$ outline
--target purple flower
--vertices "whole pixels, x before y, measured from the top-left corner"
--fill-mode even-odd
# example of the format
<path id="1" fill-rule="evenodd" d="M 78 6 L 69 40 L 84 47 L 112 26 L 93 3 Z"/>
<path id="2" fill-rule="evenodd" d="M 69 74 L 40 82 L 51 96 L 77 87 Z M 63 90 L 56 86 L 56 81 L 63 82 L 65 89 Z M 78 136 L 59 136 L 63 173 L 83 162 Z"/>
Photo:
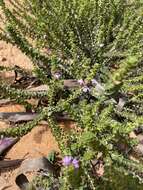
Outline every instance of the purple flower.
<path id="1" fill-rule="evenodd" d="M 91 91 L 89 87 L 85 86 L 81 89 L 84 90 L 82 91 L 86 93 Z"/>
<path id="2" fill-rule="evenodd" d="M 97 85 L 99 83 L 94 79 L 91 80 L 91 81 L 93 85 Z"/>
<path id="3" fill-rule="evenodd" d="M 72 165 L 73 164 L 75 168 L 79 168 L 79 161 L 78 160 L 74 158 L 72 161 Z"/>
<path id="4" fill-rule="evenodd" d="M 97 79 L 92 79 L 91 81 L 93 86 L 94 84 L 96 86 L 96 90 L 100 93 L 104 92 L 105 90 L 103 86 L 97 81 L 95 80 Z"/>
<path id="5" fill-rule="evenodd" d="M 75 158 L 74 158 L 71 156 L 65 156 L 63 159 L 63 164 L 64 166 L 68 166 L 73 165 L 75 169 L 79 168 L 79 161 Z"/>
<path id="6" fill-rule="evenodd" d="M 64 166 L 68 166 L 72 163 L 72 159 L 74 159 L 70 156 L 65 156 L 63 159 L 63 164 Z"/>
<path id="7" fill-rule="evenodd" d="M 84 85 L 84 80 L 83 79 L 79 79 L 78 82 L 80 85 Z"/>
<path id="8" fill-rule="evenodd" d="M 61 73 L 57 73 L 59 72 L 55 73 L 53 74 L 55 75 L 53 75 L 55 79 L 60 79 L 61 77 Z"/>

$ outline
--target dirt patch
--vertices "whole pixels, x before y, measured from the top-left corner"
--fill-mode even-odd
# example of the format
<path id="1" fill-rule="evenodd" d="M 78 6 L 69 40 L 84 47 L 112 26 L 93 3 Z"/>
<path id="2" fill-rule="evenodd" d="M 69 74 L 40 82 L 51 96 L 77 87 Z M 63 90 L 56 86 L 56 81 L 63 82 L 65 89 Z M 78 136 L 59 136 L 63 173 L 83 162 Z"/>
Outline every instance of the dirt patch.
<path id="1" fill-rule="evenodd" d="M 46 122 L 43 121 L 30 132 L 26 135 L 21 138 L 7 153 L 5 157 L 5 159 L 12 160 L 17 159 L 21 159 L 25 158 L 28 159 L 37 158 L 43 156 L 47 156 L 50 152 L 54 150 L 59 152 L 58 144 L 57 143 L 51 131 Z M 19 170 L 19 166 L 18 168 L 12 167 L 14 168 L 9 168 L 5 170 L 0 170 L 0 175 L 1 177 L 5 182 L 8 186 L 7 189 L 10 190 L 18 190 L 18 188 L 15 183 L 15 179 L 17 174 Z M 0 107 L 0 112 L 25 112 L 25 110 L 24 106 L 17 104 L 12 103 L 7 105 Z M 62 122 L 60 123 L 60 127 L 65 128 L 63 129 L 67 131 L 71 128 L 75 128 L 75 124 L 72 122 L 67 122 Z M 0 121 L 0 130 L 10 127 L 9 123 L 5 121 Z M 33 173 L 29 173 L 27 176 L 30 181 L 33 177 Z"/>
<path id="2" fill-rule="evenodd" d="M 57 142 L 55 140 L 50 130 L 46 124 L 42 124 L 44 125 L 39 125 L 36 127 L 29 133 L 20 139 L 9 151 L 6 155 L 5 158 L 11 160 L 16 159 L 20 159 L 25 157 L 26 155 L 26 159 L 40 157 L 44 155 L 47 156 L 50 151 L 54 150 L 59 151 Z M 11 168 L 9 169 L 0 171 L 1 172 L 1 176 L 6 182 L 6 184 L 10 185 L 9 190 L 17 190 L 18 188 L 16 187 L 15 180 L 16 175 L 18 171 L 18 168 Z M 14 112 L 25 111 L 24 107 L 20 105 L 16 104 L 12 104 L 14 105 L 9 105 L 1 107 L 0 108 L 0 112 Z M 8 125 L 10 124 L 3 122 L 5 121 L 0 121 L 0 129 L 4 129 L 10 126 Z"/>
<path id="3" fill-rule="evenodd" d="M 54 150 L 58 151 L 58 145 L 50 130 L 46 124 L 42 125 L 40 125 L 36 127 L 29 133 L 20 139 L 20 141 L 15 144 L 9 151 L 5 157 L 5 158 L 10 160 L 24 158 L 22 157 L 26 156 L 26 159 L 33 158 L 37 158 L 42 156 L 43 155 L 47 156 L 50 151 Z M 31 71 L 33 68 L 31 61 L 19 50 L 15 47 L 2 41 L 0 41 L 0 66 L 12 67 L 15 65 L 17 65 L 22 68 L 26 70 Z M 3 185 L 4 181 L 9 187 L 6 188 L 9 190 L 16 190 L 20 189 L 16 186 L 15 182 L 15 178 L 19 168 L 8 168 L 10 169 L 0 171 L 0 177 L 1 175 L 0 181 Z M 16 104 L 9 104 L 11 105 L 7 105 L 0 107 L 0 112 L 24 112 L 25 110 L 24 106 L 23 106 Z M 10 82 L 14 80 L 14 73 L 12 72 L 2 72 L 0 76 L 1 79 L 6 79 L 6 81 L 10 83 Z M 0 130 L 4 129 L 9 127 L 9 123 L 7 123 L 4 121 L 0 121 Z M 33 175 L 28 175 L 31 181 L 31 179 Z"/>
<path id="4" fill-rule="evenodd" d="M 28 70 L 32 70 L 33 68 L 33 66 L 29 58 L 22 53 L 19 49 L 15 47 L 10 44 L 8 44 L 2 41 L 0 41 L 0 66 L 14 67 L 12 66 L 17 65 L 23 68 L 24 69 Z"/>
<path id="5" fill-rule="evenodd" d="M 43 121 L 43 122 L 34 128 L 33 128 L 31 132 L 21 138 L 7 153 L 5 157 L 5 159 L 11 160 L 18 159 L 23 159 L 23 158 L 27 159 L 38 158 L 42 156 L 47 156 L 50 152 L 54 150 L 59 152 L 58 144 L 57 143 L 51 131 L 46 122 Z M 19 166 L 18 168 L 13 167 L 15 168 L 11 168 L 4 170 L 0 170 L 0 175 L 9 187 L 6 188 L 9 190 L 18 190 L 18 188 L 15 183 L 15 179 L 17 174 L 19 170 Z M 13 104 L 1 107 L 0 108 L 0 112 L 11 112 L 24 111 L 24 107 L 20 105 L 16 105 Z M 64 130 L 68 130 L 71 128 L 75 128 L 75 124 L 72 122 L 61 122 L 60 125 Z M 3 122 L 5 121 L 0 121 L 0 130 L 3 129 L 10 127 L 8 123 Z M 33 178 L 33 174 L 29 174 L 28 177 L 31 180 Z"/>
<path id="6" fill-rule="evenodd" d="M 16 159 L 23 158 L 26 154 L 27 156 L 27 158 L 33 158 L 41 156 L 41 154 L 47 156 L 50 151 L 55 150 L 59 150 L 58 147 L 58 146 L 50 130 L 47 125 L 40 125 L 36 127 L 32 130 L 32 131 L 23 137 L 21 139 L 8 153 L 6 156 L 10 158 Z"/>
<path id="7" fill-rule="evenodd" d="M 29 133 L 20 139 L 20 141 L 15 144 L 9 151 L 5 157 L 5 158 L 10 160 L 24 158 L 22 157 L 26 156 L 26 159 L 33 158 L 42 157 L 41 153 L 46 156 L 47 156 L 50 151 L 55 150 L 59 151 L 57 143 L 54 138 L 50 130 L 47 125 L 43 124 L 45 125 L 40 125 L 36 127 Z M 0 66 L 12 67 L 15 65 L 17 65 L 21 67 L 26 70 L 31 71 L 33 68 L 31 61 L 15 47 L 2 41 L 0 41 Z M 9 169 L 1 171 L 0 172 L 0 183 L 4 184 L 4 182 L 8 185 L 7 189 L 10 190 L 16 190 L 20 189 L 16 186 L 15 182 L 15 178 L 19 168 L 9 168 Z M 0 112 L 22 112 L 26 110 L 23 106 L 16 104 L 12 104 L 0 107 Z M 1 73 L 1 78 L 10 78 L 9 82 L 14 79 L 14 74 L 11 72 L 7 72 L 5 73 Z M 8 127 L 9 127 L 9 123 L 7 123 L 4 121 L 0 121 L 0 130 L 4 129 Z M 27 176 L 31 179 L 32 175 Z M 1 190 L 2 186 L 0 186 Z"/>
<path id="8" fill-rule="evenodd" d="M 59 151 L 58 145 L 55 139 L 52 134 L 50 129 L 49 129 L 47 124 L 41 124 L 36 127 L 29 133 L 21 138 L 8 152 L 5 157 L 5 159 L 11 160 L 16 159 L 21 159 L 25 157 L 27 158 L 25 159 L 37 158 L 43 156 L 47 156 L 52 150 Z M 15 183 L 15 178 L 19 168 L 8 168 L 10 169 L 0 171 L 0 175 L 9 187 L 6 189 L 11 190 L 18 190 L 18 188 Z M 10 112 L 25 111 L 23 106 L 14 104 L 16 105 L 9 105 L 1 107 L 0 108 L 0 112 Z M 3 122 L 5 121 L 0 121 L 0 129 L 4 129 L 10 126 L 8 125 L 10 124 Z M 28 175 L 29 178 L 32 179 L 32 176 L 34 175 Z"/>
<path id="9" fill-rule="evenodd" d="M 47 156 L 52 150 L 59 151 L 58 145 L 50 130 L 47 125 L 40 125 L 36 127 L 35 127 L 32 131 L 20 139 L 20 141 L 13 146 L 11 150 L 7 153 L 6 158 L 9 159 L 20 159 L 26 157 L 26 159 L 37 158 L 43 156 Z M 18 190 L 18 189 L 15 183 L 15 178 L 19 168 L 14 168 L 10 169 L 1 171 L 1 176 L 6 182 L 6 183 L 10 185 L 11 187 L 7 188 L 10 190 Z M 32 176 L 33 175 L 28 175 L 31 181 Z"/>

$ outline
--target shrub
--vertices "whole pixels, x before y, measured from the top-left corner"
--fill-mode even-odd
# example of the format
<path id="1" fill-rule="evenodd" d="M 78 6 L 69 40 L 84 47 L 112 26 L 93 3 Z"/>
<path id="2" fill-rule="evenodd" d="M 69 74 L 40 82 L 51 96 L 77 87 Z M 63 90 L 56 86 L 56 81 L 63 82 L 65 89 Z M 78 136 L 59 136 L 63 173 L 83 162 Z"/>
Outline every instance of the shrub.
<path id="1" fill-rule="evenodd" d="M 104 0 L 52 0 L 48 1 L 34 0 L 25 0 L 21 3 L 18 1 L 11 1 L 12 7 L 8 8 L 3 0 L 0 0 L 2 9 L 4 13 L 6 21 L 6 26 L 0 38 L 15 45 L 32 60 L 34 67 L 34 73 L 41 84 L 45 84 L 49 87 L 47 92 L 29 92 L 6 85 L 1 82 L 0 87 L 1 97 L 9 97 L 23 104 L 27 99 L 32 97 L 47 100 L 47 104 L 40 104 L 34 110 L 40 114 L 36 119 L 18 128 L 14 128 L 2 131 L 0 133 L 4 135 L 24 135 L 29 131 L 41 120 L 47 120 L 60 147 L 62 156 L 72 156 L 71 161 L 68 167 L 62 167 L 60 176 L 58 182 L 60 189 L 120 189 L 116 180 L 115 186 L 110 187 L 110 184 L 114 184 L 114 176 L 117 180 L 116 175 L 131 174 L 141 179 L 142 175 L 142 165 L 129 159 L 129 154 L 136 143 L 129 134 L 136 129 L 142 126 L 143 122 L 143 64 L 142 56 L 143 40 L 143 6 L 140 1 Z M 68 133 L 59 128 L 56 119 L 57 114 L 66 115 L 75 121 L 78 131 L 72 130 Z M 79 168 L 75 169 L 72 162 L 74 158 L 79 159 Z M 64 84 L 69 81 L 69 85 Z"/>

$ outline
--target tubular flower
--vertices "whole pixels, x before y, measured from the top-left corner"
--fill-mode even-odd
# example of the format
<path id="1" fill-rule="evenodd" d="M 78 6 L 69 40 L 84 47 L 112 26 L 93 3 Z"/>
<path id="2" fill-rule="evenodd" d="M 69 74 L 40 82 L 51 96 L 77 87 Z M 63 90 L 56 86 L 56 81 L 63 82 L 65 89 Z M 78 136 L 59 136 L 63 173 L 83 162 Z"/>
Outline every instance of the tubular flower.
<path id="1" fill-rule="evenodd" d="M 64 166 L 68 166 L 73 165 L 75 169 L 79 168 L 79 161 L 77 159 L 70 156 L 65 156 L 63 159 L 63 164 Z"/>

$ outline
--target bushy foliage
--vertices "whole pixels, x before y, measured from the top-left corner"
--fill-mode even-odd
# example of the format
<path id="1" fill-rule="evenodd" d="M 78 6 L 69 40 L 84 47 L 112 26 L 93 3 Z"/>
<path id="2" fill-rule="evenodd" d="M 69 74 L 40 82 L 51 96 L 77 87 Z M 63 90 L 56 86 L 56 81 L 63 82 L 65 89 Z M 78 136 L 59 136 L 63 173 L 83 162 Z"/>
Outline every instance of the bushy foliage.
<path id="1" fill-rule="evenodd" d="M 130 174 L 134 175 L 142 180 L 142 165 L 130 160 L 129 153 L 135 144 L 128 134 L 143 125 L 143 60 L 143 14 L 142 16 L 143 6 L 140 1 L 104 0 L 47 0 L 43 1 L 39 0 L 25 0 L 21 3 L 18 1 L 11 1 L 12 7 L 8 8 L 3 0 L 0 0 L 6 21 L 6 25 L 5 29 L 1 34 L 1 39 L 6 41 L 15 45 L 32 60 L 34 67 L 34 73 L 39 80 L 41 84 L 45 84 L 49 87 L 47 92 L 28 92 L 0 83 L 1 98 L 7 96 L 23 104 L 27 98 L 33 97 L 47 99 L 47 104 L 41 105 L 34 110 L 40 114 L 35 120 L 20 127 L 0 132 L 5 135 L 24 135 L 36 125 L 41 120 L 47 120 L 60 147 L 62 156 L 70 155 L 74 158 L 80 159 L 79 168 L 75 170 L 73 166 L 66 167 L 62 167 L 58 183 L 60 189 L 102 189 L 119 189 L 118 186 L 109 187 L 106 183 L 112 184 L 111 176 L 116 179 L 109 171 L 111 170 L 120 175 L 126 174 Z M 55 118 L 56 114 L 66 114 L 75 121 L 78 131 L 72 130 L 68 133 L 59 128 Z M 93 160 L 98 160 L 97 165 L 101 162 L 104 168 L 105 176 L 99 177 L 93 165 Z M 70 79 L 77 80 L 79 85 L 72 88 L 65 88 L 64 81 Z M 126 152 L 122 145 L 128 147 Z"/>

